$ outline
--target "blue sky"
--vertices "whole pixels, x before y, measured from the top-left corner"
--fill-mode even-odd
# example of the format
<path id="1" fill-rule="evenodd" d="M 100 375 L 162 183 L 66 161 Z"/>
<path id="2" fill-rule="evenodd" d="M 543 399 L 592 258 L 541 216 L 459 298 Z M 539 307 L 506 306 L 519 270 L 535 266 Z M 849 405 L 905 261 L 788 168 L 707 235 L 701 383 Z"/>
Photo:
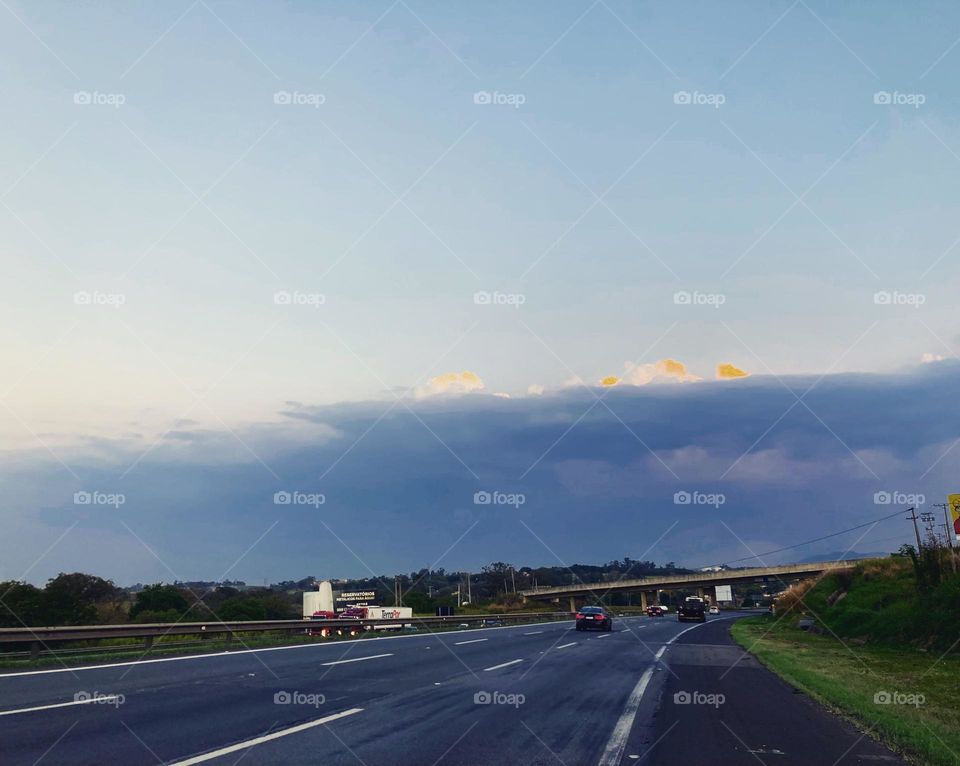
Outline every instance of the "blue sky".
<path id="1" fill-rule="evenodd" d="M 783 376 L 922 376 L 955 357 L 960 125 L 956 80 L 960 10 L 950 4 L 835 6 L 826 3 L 690 4 L 680 8 L 606 1 L 593 3 L 167 3 L 122 7 L 11 3 L 0 9 L 0 83 L 7 103 L 0 126 L 3 369 L 0 384 L 0 442 L 17 476 L 59 474 L 58 492 L 145 486 L 179 445 L 205 433 L 212 464 L 251 465 L 276 485 L 266 443 L 285 453 L 328 437 L 340 455 L 351 443 L 341 416 L 402 397 L 415 411 L 459 391 L 465 412 L 484 418 L 473 397 L 508 393 L 526 415 L 573 394 L 614 375 L 623 387 L 657 378 L 657 360 L 678 359 L 703 390 L 753 381 L 712 382 L 718 363 L 729 363 L 775 387 Z M 18 576 L 72 521 L 47 510 L 61 500 L 15 482 L 4 487 L 17 552 L 5 576 Z M 577 446 L 576 416 L 558 405 L 555 437 Z M 919 459 L 916 476 L 957 437 L 938 432 Z M 745 449 L 767 426 L 751 420 L 728 439 Z M 328 432 L 289 413 L 330 407 Z M 110 572 L 121 579 L 140 578 L 136 554 Z M 451 385 L 430 379 L 465 370 L 483 382 Z M 761 531 L 766 521 L 758 501 L 742 523 Z M 447 458 L 456 435 L 438 432 L 432 446 Z M 35 571 L 54 574 L 60 561 L 53 553 Z M 295 575 L 264 559 L 264 576 Z M 346 554 L 335 565 L 356 574 L 357 560 Z M 244 526 L 233 543 L 255 541 Z M 838 442 L 806 413 L 834 449 Z M 230 494 L 205 495 L 206 508 Z"/>

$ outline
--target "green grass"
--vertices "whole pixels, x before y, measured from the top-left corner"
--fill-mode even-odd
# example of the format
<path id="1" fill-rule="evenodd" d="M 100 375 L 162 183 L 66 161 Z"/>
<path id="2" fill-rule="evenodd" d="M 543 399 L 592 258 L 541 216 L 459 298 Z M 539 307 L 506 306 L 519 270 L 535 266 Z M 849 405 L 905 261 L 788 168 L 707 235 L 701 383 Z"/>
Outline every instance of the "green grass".
<path id="1" fill-rule="evenodd" d="M 750 617 L 736 622 L 731 627 L 733 638 L 789 683 L 836 711 L 855 721 L 861 728 L 919 763 L 943 766 L 960 764 L 960 657 L 903 647 L 899 648 L 842 641 L 829 635 L 810 634 L 793 626 L 794 619 L 789 618 L 777 623 L 775 617 Z M 882 691 L 924 695 L 923 704 L 876 704 L 873 696 Z"/>
<path id="2" fill-rule="evenodd" d="M 924 594 L 918 593 L 912 565 L 908 559 L 897 557 L 862 561 L 851 572 L 842 572 L 825 577 L 804 595 L 801 608 L 837 636 L 876 645 L 919 648 L 942 652 L 952 648 L 960 635 L 960 577 L 952 577 Z"/>

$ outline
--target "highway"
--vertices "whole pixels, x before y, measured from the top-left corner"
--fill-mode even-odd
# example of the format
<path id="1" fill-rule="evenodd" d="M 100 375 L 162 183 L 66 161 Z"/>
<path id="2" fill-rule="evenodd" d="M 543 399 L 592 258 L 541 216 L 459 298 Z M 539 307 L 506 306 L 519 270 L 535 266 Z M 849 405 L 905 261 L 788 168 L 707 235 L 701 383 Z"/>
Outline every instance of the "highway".
<path id="1" fill-rule="evenodd" d="M 613 633 L 575 632 L 571 622 L 422 634 L 87 667 L 0 674 L 0 762 L 6 766 L 45 764 L 356 764 L 463 765 L 484 764 L 727 764 L 795 766 L 878 763 L 903 764 L 904 760 L 794 691 L 733 645 L 728 632 L 732 613 L 701 624 L 679 624 L 675 616 L 616 618 Z"/>

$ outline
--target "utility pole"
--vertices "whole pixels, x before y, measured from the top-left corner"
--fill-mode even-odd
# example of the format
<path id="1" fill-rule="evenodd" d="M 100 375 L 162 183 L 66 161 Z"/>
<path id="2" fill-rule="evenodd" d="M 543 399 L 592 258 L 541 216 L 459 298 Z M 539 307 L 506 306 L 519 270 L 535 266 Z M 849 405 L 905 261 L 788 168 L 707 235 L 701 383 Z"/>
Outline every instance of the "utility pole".
<path id="1" fill-rule="evenodd" d="M 516 593 L 515 574 L 515 570 L 511 565 L 511 578 L 513 589 L 514 596 Z"/>
<path id="2" fill-rule="evenodd" d="M 953 540 L 954 536 L 952 532 L 952 525 L 949 512 L 949 505 L 946 503 L 942 503 L 938 504 L 932 504 L 933 507 L 942 508 L 944 515 L 945 524 L 944 524 L 947 535 L 948 544 L 951 550 L 954 548 Z"/>
<path id="3" fill-rule="evenodd" d="M 944 527 L 947 541 L 949 548 L 949 555 L 954 575 L 957 575 L 957 561 L 954 552 L 954 538 L 955 534 L 948 509 L 949 505 L 946 503 L 932 504 L 935 507 L 942 508 L 944 515 Z"/>
<path id="4" fill-rule="evenodd" d="M 922 551 L 922 544 L 917 523 L 918 519 L 914 506 L 908 509 L 910 516 L 905 518 L 912 520 L 915 531 L 917 546 L 917 550 L 918 556 Z"/>

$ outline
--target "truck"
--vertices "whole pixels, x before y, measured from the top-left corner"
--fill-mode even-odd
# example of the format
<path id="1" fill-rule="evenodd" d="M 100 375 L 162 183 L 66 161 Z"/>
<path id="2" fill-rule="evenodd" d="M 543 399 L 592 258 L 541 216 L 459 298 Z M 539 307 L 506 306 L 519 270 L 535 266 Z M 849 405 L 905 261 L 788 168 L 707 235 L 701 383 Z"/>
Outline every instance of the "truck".
<path id="1" fill-rule="evenodd" d="M 413 608 L 407 607 L 354 606 L 343 610 L 337 615 L 337 619 L 354 619 L 361 623 L 356 629 L 340 629 L 354 635 L 365 630 L 400 630 L 413 626 L 408 622 L 401 622 L 405 620 L 411 620 L 413 616 Z M 396 620 L 399 622 L 384 624 L 362 624 L 369 620 Z"/>

